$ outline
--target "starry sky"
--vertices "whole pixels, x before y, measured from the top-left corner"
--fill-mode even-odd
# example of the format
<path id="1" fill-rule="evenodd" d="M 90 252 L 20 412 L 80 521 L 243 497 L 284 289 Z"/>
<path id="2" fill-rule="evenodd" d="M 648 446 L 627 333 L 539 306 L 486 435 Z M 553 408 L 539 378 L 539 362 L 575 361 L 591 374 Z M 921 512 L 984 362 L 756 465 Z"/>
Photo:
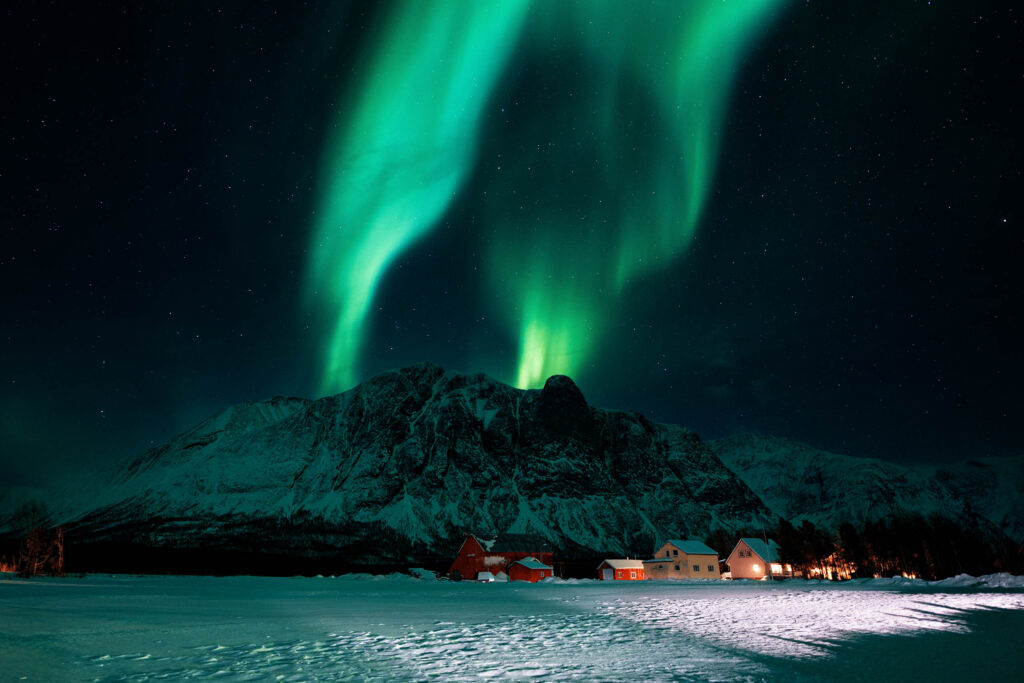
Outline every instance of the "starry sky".
<path id="1" fill-rule="evenodd" d="M 1010 3 L 915 1 L 854 3 L 771 0 L 643 4 L 626 13 L 614 3 L 538 3 L 516 0 L 493 12 L 455 4 L 356 3 L 27 3 L 4 10 L 2 167 L 0 484 L 39 484 L 60 473 L 104 467 L 173 436 L 230 404 L 280 395 L 322 396 L 387 370 L 423 360 L 533 388 L 554 371 L 571 374 L 594 406 L 636 410 L 711 438 L 749 431 L 791 437 L 834 452 L 917 464 L 1023 452 L 1021 167 L 1022 26 Z"/>

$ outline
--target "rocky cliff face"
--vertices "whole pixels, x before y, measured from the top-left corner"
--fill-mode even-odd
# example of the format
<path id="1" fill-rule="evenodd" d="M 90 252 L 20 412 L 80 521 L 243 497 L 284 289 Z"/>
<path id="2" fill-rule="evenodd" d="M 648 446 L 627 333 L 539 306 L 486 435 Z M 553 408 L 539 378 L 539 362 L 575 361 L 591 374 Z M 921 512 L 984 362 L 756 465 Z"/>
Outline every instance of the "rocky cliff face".
<path id="1" fill-rule="evenodd" d="M 552 376 L 542 390 L 521 391 L 479 375 L 462 375 L 426 363 L 381 375 L 342 394 L 317 400 L 281 398 L 235 406 L 128 463 L 110 485 L 90 500 L 87 514 L 76 514 L 71 529 L 78 539 L 170 547 L 268 551 L 311 557 L 349 552 L 355 563 L 415 562 L 452 556 L 465 532 L 531 533 L 541 536 L 562 556 L 649 554 L 655 543 L 666 538 L 704 537 L 712 528 L 730 530 L 773 523 L 772 514 L 750 489 L 695 435 L 681 427 L 651 423 L 639 414 L 601 410 L 589 406 L 577 386 L 568 377 Z"/>

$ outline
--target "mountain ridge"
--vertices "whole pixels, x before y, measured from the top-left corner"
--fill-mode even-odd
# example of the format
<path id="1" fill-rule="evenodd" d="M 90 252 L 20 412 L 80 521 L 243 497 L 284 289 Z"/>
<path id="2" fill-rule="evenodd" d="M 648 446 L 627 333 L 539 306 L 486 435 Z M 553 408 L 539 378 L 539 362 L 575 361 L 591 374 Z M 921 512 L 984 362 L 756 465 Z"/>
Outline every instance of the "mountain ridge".
<path id="1" fill-rule="evenodd" d="M 69 521 L 69 530 L 80 539 L 161 546 L 273 549 L 288 554 L 312 555 L 358 548 L 368 564 L 444 556 L 455 550 L 465 532 L 537 533 L 566 555 L 640 554 L 661 537 L 704 536 L 714 528 L 734 529 L 762 523 L 771 515 L 753 493 L 709 451 L 698 437 L 680 426 L 655 424 L 639 414 L 591 408 L 571 378 L 554 375 L 541 390 L 518 390 L 483 376 L 450 372 L 429 363 L 381 374 L 344 393 L 315 400 L 282 397 L 232 406 L 176 437 L 131 459 L 105 490 L 92 496 L 91 509 Z"/>
<path id="2" fill-rule="evenodd" d="M 571 378 L 555 375 L 541 389 L 519 390 L 481 374 L 463 374 L 427 362 L 383 373 L 341 394 L 315 399 L 281 396 L 233 405 L 160 445 L 132 457 L 108 479 L 55 506 L 52 521 L 65 524 L 74 543 L 188 552 L 268 553 L 300 558 L 343 557 L 354 567 L 440 562 L 452 556 L 466 533 L 529 533 L 542 537 L 562 557 L 645 556 L 665 538 L 707 538 L 712 532 L 772 528 L 780 517 L 833 529 L 843 522 L 861 523 L 904 513 L 938 514 L 997 533 L 997 527 L 1019 544 L 1024 526 L 1019 493 L 1024 490 L 1021 461 L 929 470 L 829 453 L 779 437 L 743 435 L 705 442 L 685 427 L 654 423 L 639 413 L 592 408 Z"/>

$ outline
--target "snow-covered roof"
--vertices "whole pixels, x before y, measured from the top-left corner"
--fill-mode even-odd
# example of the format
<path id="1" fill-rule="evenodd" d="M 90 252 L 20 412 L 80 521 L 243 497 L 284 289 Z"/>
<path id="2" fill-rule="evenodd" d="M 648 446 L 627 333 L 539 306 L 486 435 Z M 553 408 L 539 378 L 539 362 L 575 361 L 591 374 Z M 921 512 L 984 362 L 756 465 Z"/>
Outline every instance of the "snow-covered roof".
<path id="1" fill-rule="evenodd" d="M 632 559 L 605 559 L 600 566 L 607 565 L 614 569 L 634 569 L 643 567 L 643 561 Z"/>
<path id="2" fill-rule="evenodd" d="M 768 539 L 767 544 L 764 540 L 755 538 L 741 538 L 741 542 L 745 543 L 748 547 L 764 561 L 768 563 L 776 562 L 780 562 L 779 550 L 779 546 L 774 540 Z"/>
<path id="3" fill-rule="evenodd" d="M 525 534 L 502 534 L 494 538 L 476 535 L 475 537 L 485 551 L 498 553 L 507 552 L 531 552 L 535 553 L 550 552 L 550 545 L 543 537 Z"/>
<path id="4" fill-rule="evenodd" d="M 687 555 L 713 555 L 717 556 L 717 552 L 702 542 L 694 540 L 669 540 L 665 542 L 671 544 Z"/>
<path id="5" fill-rule="evenodd" d="M 551 569 L 553 568 L 542 563 L 535 558 L 531 557 L 511 563 L 521 565 L 530 569 Z"/>

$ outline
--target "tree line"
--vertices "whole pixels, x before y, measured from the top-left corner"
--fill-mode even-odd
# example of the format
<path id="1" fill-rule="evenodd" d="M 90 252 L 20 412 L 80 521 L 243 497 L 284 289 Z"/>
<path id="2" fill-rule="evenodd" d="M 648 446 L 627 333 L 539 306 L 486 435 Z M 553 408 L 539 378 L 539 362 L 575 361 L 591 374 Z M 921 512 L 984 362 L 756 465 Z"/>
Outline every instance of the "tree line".
<path id="1" fill-rule="evenodd" d="M 18 508 L 7 520 L 9 531 L 9 542 L 5 545 L 13 551 L 9 556 L 5 553 L 0 556 L 0 571 L 13 572 L 24 578 L 42 574 L 64 576 L 64 556 L 65 540 L 63 526 L 50 527 L 51 520 L 44 504 L 34 501 L 29 501 Z"/>
<path id="2" fill-rule="evenodd" d="M 965 525 L 937 515 L 927 517 L 913 513 L 856 526 L 847 521 L 834 530 L 820 528 L 805 519 L 798 527 L 781 518 L 774 528 L 741 531 L 735 534 L 716 529 L 706 541 L 709 546 L 729 552 L 741 537 L 770 538 L 778 543 L 781 562 L 790 564 L 805 577 L 836 579 L 902 576 L 934 580 L 961 574 L 982 575 L 997 572 L 1024 573 L 1024 548 L 1001 534 L 985 528 L 977 520 Z"/>

